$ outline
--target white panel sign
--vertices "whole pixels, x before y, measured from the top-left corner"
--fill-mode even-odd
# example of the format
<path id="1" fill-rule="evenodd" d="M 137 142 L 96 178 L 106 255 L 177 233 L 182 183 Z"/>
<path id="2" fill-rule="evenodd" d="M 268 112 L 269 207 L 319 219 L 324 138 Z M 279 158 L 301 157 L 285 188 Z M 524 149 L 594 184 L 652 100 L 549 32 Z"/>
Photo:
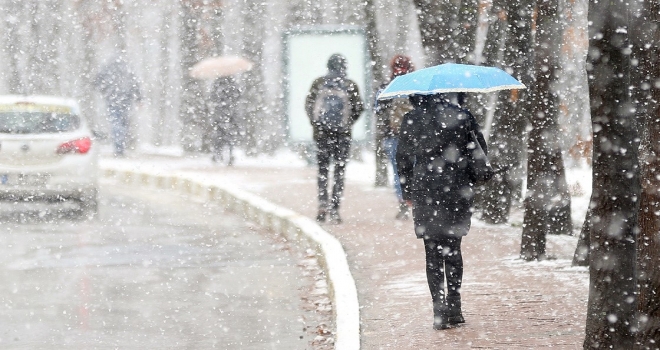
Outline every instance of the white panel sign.
<path id="1" fill-rule="evenodd" d="M 347 58 L 347 77 L 356 82 L 359 87 L 365 110 L 354 126 L 352 134 L 354 140 L 366 140 L 368 135 L 369 117 L 371 113 L 371 96 L 369 55 L 364 32 L 359 29 L 308 29 L 286 33 L 284 38 L 285 80 L 285 98 L 287 117 L 287 126 L 289 134 L 289 141 L 296 143 L 312 141 L 312 129 L 304 108 L 305 104 L 305 99 L 314 80 L 327 73 L 327 61 L 332 54 L 339 53 Z"/>

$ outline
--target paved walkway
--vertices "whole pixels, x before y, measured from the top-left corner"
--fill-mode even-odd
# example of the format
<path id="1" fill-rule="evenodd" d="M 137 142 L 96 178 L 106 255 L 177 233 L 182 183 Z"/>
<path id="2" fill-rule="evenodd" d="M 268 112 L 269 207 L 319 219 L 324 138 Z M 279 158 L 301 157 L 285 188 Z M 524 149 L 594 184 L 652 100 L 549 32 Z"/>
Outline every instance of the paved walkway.
<path id="1" fill-rule="evenodd" d="M 465 268 L 463 290 L 463 308 L 466 324 L 458 328 L 441 331 L 433 331 L 431 303 L 425 276 L 423 243 L 415 238 L 411 221 L 398 221 L 394 219 L 397 204 L 391 189 L 376 188 L 370 183 L 353 181 L 349 172 L 341 214 L 345 223 L 339 225 L 323 225 L 325 229 L 337 237 L 344 247 L 357 287 L 360 306 L 362 349 L 428 349 L 441 346 L 456 349 L 582 349 L 588 289 L 588 274 L 585 268 L 571 268 L 570 261 L 576 242 L 575 237 L 555 236 L 548 238 L 548 252 L 559 259 L 545 262 L 525 263 L 518 259 L 522 219 L 515 213 L 510 225 L 489 226 L 473 218 L 473 227 L 463 242 Z M 167 166 L 196 173 L 204 173 L 258 195 L 274 203 L 313 218 L 316 212 L 315 168 L 258 166 L 241 166 L 240 162 L 234 167 L 172 160 Z"/>

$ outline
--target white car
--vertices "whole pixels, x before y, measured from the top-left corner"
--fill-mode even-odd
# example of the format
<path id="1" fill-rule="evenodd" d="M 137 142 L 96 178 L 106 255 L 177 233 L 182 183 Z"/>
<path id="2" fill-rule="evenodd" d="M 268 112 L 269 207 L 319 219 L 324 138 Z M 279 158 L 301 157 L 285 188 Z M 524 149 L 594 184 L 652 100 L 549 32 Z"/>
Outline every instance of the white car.
<path id="1" fill-rule="evenodd" d="M 95 142 L 93 135 L 84 118 L 81 117 L 79 105 L 72 99 L 50 96 L 29 96 L 5 95 L 0 97 L 0 197 L 16 201 L 31 201 L 36 200 L 59 201 L 76 200 L 81 202 L 81 209 L 94 214 L 97 209 L 97 180 L 99 147 Z"/>

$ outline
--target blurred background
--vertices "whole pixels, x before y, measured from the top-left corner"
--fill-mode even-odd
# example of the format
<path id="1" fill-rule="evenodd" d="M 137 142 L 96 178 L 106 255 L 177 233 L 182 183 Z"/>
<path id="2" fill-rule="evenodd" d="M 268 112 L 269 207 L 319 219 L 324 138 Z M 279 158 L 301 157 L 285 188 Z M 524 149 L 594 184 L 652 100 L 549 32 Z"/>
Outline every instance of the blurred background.
<path id="1" fill-rule="evenodd" d="M 0 94 L 48 94 L 72 97 L 80 102 L 84 115 L 97 131 L 109 130 L 102 96 L 93 86 L 94 78 L 101 68 L 121 54 L 139 80 L 143 101 L 132 113 L 130 137 L 132 148 L 165 152 L 206 152 L 205 110 L 211 82 L 192 78 L 187 74 L 193 65 L 207 57 L 229 55 L 244 57 L 255 64 L 251 70 L 240 75 L 241 95 L 241 146 L 248 154 L 269 153 L 288 144 L 289 136 L 285 103 L 284 38 L 288 32 L 310 29 L 360 28 L 368 42 L 370 88 L 364 91 L 366 104 L 370 105 L 377 87 L 389 77 L 388 65 L 391 57 L 398 53 L 409 55 L 418 68 L 448 61 L 459 61 L 478 64 L 486 62 L 514 66 L 507 58 L 505 36 L 522 23 L 502 14 L 508 1 L 454 1 L 438 2 L 419 0 L 326 0 L 316 1 L 294 0 L 265 2 L 253 0 L 119 0 L 102 1 L 81 0 L 0 0 L 0 58 L 3 68 L 0 72 Z M 586 47 L 586 2 L 560 1 L 562 71 L 555 84 L 561 100 L 558 126 L 572 132 L 560 133 L 564 150 L 571 150 L 590 136 L 583 64 Z M 368 141 L 373 139 L 373 118 L 369 108 L 364 117 Z M 483 120 L 492 124 L 494 108 L 482 110 Z M 441 34 L 434 28 L 446 24 L 455 31 Z M 440 38 L 436 43 L 422 38 L 431 34 Z M 530 14 L 525 26 L 531 26 L 532 18 Z M 442 18 L 444 23 L 439 23 L 433 18 Z"/>

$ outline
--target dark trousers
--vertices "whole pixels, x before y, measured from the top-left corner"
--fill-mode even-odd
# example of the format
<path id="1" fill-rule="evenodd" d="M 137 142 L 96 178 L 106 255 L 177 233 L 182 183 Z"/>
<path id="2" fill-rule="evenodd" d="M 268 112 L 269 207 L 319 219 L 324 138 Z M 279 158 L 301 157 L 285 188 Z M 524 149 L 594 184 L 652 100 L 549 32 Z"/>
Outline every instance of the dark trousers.
<path id="1" fill-rule="evenodd" d="M 320 206 L 327 206 L 329 203 L 332 209 L 337 209 L 339 208 L 344 187 L 344 181 L 345 169 L 350 149 L 351 141 L 350 136 L 340 134 L 328 133 L 330 134 L 320 135 L 316 138 L 318 173 L 317 177 L 318 193 L 318 197 Z M 331 200 L 328 202 L 329 195 L 328 190 L 329 174 L 332 162 L 334 165 L 334 183 L 332 189 Z"/>
<path id="2" fill-rule="evenodd" d="M 225 146 L 229 149 L 229 155 L 231 159 L 234 145 L 234 141 L 237 133 L 237 128 L 232 121 L 228 119 L 217 119 L 212 121 L 211 126 L 212 127 L 211 134 L 212 139 L 211 142 L 211 151 L 216 155 L 221 157 Z"/>
<path id="3" fill-rule="evenodd" d="M 424 239 L 426 258 L 426 268 L 427 278 L 432 298 L 435 303 L 443 303 L 446 296 L 452 298 L 459 298 L 463 272 L 463 262 L 460 248 L 462 237 L 446 237 L 448 238 L 430 239 Z M 446 288 L 447 290 L 445 295 L 445 278 L 446 280 Z"/>
<path id="4" fill-rule="evenodd" d="M 112 127 L 111 131 L 112 131 L 111 135 L 113 140 L 114 148 L 114 155 L 123 156 L 127 145 L 127 140 L 129 129 L 128 108 L 125 106 L 115 106 L 113 105 L 109 107 L 109 111 Z"/>

